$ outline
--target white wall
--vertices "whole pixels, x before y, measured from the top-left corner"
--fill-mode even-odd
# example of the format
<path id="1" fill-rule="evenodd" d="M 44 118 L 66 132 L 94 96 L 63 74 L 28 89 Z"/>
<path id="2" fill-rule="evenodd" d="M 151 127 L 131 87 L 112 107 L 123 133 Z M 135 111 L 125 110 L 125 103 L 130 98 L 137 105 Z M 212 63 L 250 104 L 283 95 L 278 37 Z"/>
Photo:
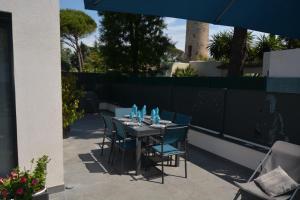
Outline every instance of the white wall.
<path id="1" fill-rule="evenodd" d="M 227 141 L 226 140 L 211 136 L 207 134 L 204 134 L 198 131 L 190 130 L 188 136 L 189 143 L 195 146 L 222 157 L 232 161 L 246 167 L 254 170 L 265 155 L 265 154 L 255 150 Z"/>
<path id="2" fill-rule="evenodd" d="M 294 49 L 278 51 L 273 51 L 264 53 L 263 64 L 263 74 L 264 76 L 275 77 L 300 77 L 300 48 L 298 49 Z"/>
<path id="3" fill-rule="evenodd" d="M 227 76 L 227 69 L 222 69 L 218 68 L 222 63 L 223 62 L 215 61 L 190 61 L 189 63 L 185 63 L 175 62 L 172 66 L 168 73 L 166 74 L 167 76 L 173 74 L 176 70 L 177 68 L 182 69 L 184 69 L 188 67 L 189 65 L 197 72 L 198 76 L 207 77 L 223 77 Z M 244 70 L 244 74 L 253 73 L 257 73 L 261 74 L 262 68 L 260 67 L 252 67 L 250 68 L 245 68 Z"/>
<path id="4" fill-rule="evenodd" d="M 186 69 L 189 65 L 189 63 L 176 62 L 170 67 L 172 68 L 168 71 L 167 75 L 171 76 L 175 73 L 176 69 Z"/>
<path id="5" fill-rule="evenodd" d="M 195 69 L 197 72 L 199 76 L 212 77 L 219 77 L 226 76 L 226 70 L 223 70 L 218 68 L 216 68 L 222 64 L 223 63 L 216 61 L 190 61 L 190 64 L 191 68 Z"/>
<path id="6" fill-rule="evenodd" d="M 12 12 L 13 35 L 14 73 L 15 85 L 16 107 L 17 130 L 18 160 L 20 166 L 29 168 L 31 159 L 46 154 L 50 156 L 51 162 L 48 167 L 47 185 L 50 187 L 64 184 L 63 175 L 63 155 L 62 132 L 61 90 L 60 47 L 59 18 L 59 0 L 0 0 L 0 11 Z"/>

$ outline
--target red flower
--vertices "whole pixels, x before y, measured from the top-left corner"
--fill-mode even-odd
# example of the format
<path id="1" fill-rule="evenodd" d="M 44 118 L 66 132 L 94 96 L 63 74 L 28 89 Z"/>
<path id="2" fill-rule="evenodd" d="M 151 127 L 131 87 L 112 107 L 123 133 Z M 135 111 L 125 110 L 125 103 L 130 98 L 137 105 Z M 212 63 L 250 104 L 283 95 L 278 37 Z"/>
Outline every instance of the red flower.
<path id="1" fill-rule="evenodd" d="M 38 184 L 38 180 L 37 179 L 33 179 L 31 183 L 33 186 L 37 185 Z"/>
<path id="2" fill-rule="evenodd" d="M 18 188 L 16 191 L 16 195 L 23 195 L 24 191 L 23 188 Z"/>
<path id="3" fill-rule="evenodd" d="M 1 194 L 3 198 L 6 198 L 8 195 L 8 191 L 4 189 L 4 190 L 1 191 Z"/>
<path id="4" fill-rule="evenodd" d="M 4 179 L 2 178 L 0 178 L 0 185 L 3 185 L 4 183 Z"/>
<path id="5" fill-rule="evenodd" d="M 23 184 L 27 182 L 27 181 L 26 177 L 21 177 L 20 182 L 21 183 Z"/>

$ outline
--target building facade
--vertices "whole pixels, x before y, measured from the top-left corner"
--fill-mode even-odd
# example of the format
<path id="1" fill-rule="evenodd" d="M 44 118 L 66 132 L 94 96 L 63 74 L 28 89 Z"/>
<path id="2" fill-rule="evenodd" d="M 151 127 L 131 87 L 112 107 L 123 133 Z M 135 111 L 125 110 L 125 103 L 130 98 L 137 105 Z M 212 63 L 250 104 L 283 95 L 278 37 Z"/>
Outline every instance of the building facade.
<path id="1" fill-rule="evenodd" d="M 47 187 L 54 190 L 63 189 L 64 182 L 63 169 L 63 149 L 62 126 L 61 78 L 60 57 L 60 38 L 59 15 L 59 0 L 0 0 L 0 110 L 0 176 L 4 175 L 10 170 L 18 165 L 22 168 L 30 169 L 30 160 L 46 154 L 52 159 L 48 166 Z"/>

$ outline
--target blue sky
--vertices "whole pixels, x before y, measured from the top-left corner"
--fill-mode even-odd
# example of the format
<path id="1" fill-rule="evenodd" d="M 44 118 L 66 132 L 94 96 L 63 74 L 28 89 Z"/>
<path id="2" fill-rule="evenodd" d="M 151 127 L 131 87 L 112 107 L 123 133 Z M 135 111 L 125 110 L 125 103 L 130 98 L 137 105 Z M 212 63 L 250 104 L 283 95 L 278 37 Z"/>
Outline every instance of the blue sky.
<path id="1" fill-rule="evenodd" d="M 172 41 L 176 43 L 176 47 L 182 50 L 184 50 L 185 41 L 186 21 L 187 20 L 172 18 L 165 18 L 165 19 L 167 26 L 166 34 L 172 39 Z M 83 0 L 60 0 L 60 7 L 63 9 L 67 8 L 72 9 L 82 10 L 83 11 L 89 15 L 99 24 L 99 16 L 98 16 L 96 11 L 86 10 L 84 9 L 84 5 Z M 215 25 L 210 24 L 210 29 L 209 31 L 210 37 L 216 33 L 220 31 L 227 30 L 231 30 L 231 27 Z M 92 45 L 97 38 L 97 31 L 82 41 L 88 45 Z M 254 35 L 260 35 L 263 33 L 258 32 L 254 32 Z"/>

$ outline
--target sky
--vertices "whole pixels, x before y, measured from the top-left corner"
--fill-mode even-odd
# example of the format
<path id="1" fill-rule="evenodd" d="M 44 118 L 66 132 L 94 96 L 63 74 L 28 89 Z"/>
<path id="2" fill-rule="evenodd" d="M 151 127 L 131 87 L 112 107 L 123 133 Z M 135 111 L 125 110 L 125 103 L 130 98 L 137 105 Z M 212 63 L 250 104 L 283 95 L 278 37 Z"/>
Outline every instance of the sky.
<path id="1" fill-rule="evenodd" d="M 173 18 L 165 18 L 165 21 L 167 25 L 167 30 L 166 28 L 165 32 L 171 39 L 175 44 L 177 48 L 182 50 L 184 51 L 185 42 L 186 24 L 186 20 Z M 84 11 L 84 12 L 90 16 L 99 24 L 99 19 L 100 19 L 96 11 L 86 10 L 84 8 L 84 4 L 83 0 L 60 0 L 60 5 L 61 9 L 67 9 L 65 8 L 80 10 Z M 227 30 L 231 30 L 233 28 L 232 27 L 216 25 L 210 24 L 209 31 L 209 35 L 211 39 L 211 36 L 221 31 Z M 93 45 L 98 36 L 97 29 L 95 32 L 83 40 L 84 43 L 91 46 Z M 254 31 L 253 33 L 255 36 L 259 36 L 264 33 Z"/>

